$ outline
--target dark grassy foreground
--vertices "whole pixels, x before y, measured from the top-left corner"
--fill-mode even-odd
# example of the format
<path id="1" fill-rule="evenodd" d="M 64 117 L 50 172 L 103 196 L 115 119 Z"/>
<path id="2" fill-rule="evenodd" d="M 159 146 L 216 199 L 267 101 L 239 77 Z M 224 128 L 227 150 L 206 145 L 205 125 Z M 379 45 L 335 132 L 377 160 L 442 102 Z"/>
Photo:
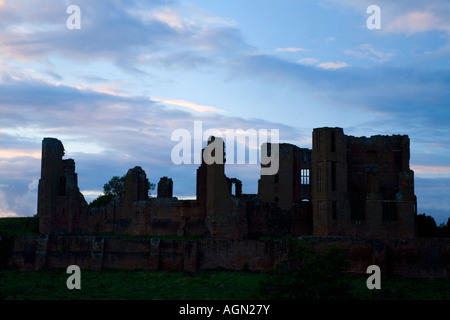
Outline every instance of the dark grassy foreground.
<path id="1" fill-rule="evenodd" d="M 95 271 L 81 270 L 81 290 L 68 290 L 66 284 L 66 279 L 71 275 L 62 270 L 22 271 L 1 269 L 5 266 L 15 236 L 38 235 L 38 220 L 36 216 L 27 218 L 0 218 L 0 234 L 2 238 L 0 242 L 0 299 L 17 300 L 98 300 L 102 299 L 115 300 L 121 299 L 132 300 L 256 300 L 266 299 L 268 290 L 265 284 L 270 283 L 277 285 L 277 281 L 268 281 L 270 273 L 212 271 L 208 272 L 189 273 L 180 271 L 141 271 L 109 270 Z M 382 278 L 381 285 L 381 290 L 369 290 L 366 286 L 367 277 L 363 275 L 348 277 L 349 286 L 345 288 L 345 295 L 337 295 L 342 299 L 373 300 L 450 300 L 450 279 L 411 279 L 396 277 Z M 321 259 L 315 260 L 316 264 L 311 265 L 312 270 L 320 269 L 325 263 Z M 320 276 L 320 285 L 326 286 L 328 280 L 323 281 Z M 290 280 L 291 274 L 288 270 L 286 277 Z"/>
<path id="2" fill-rule="evenodd" d="M 126 299 L 134 300 L 149 299 L 177 300 L 186 299 L 253 299 L 258 295 L 259 281 L 262 275 L 255 273 L 225 272 L 189 273 L 176 271 L 125 271 L 121 270 L 81 271 L 81 290 L 69 290 L 66 286 L 66 280 L 70 275 L 66 274 L 66 270 L 49 270 L 45 271 L 0 271 L 0 287 L 2 298 L 7 299 Z"/>
<path id="3" fill-rule="evenodd" d="M 70 275 L 65 270 L 23 271 L 0 271 L 0 299 L 27 300 L 58 300 L 75 299 L 94 300 L 109 299 L 144 300 L 151 299 L 174 300 L 248 300 L 263 299 L 260 282 L 268 275 L 263 273 L 215 271 L 194 273 L 162 271 L 124 271 L 114 270 L 92 271 L 81 271 L 81 290 L 68 290 L 65 282 Z M 351 287 L 350 292 L 351 299 L 368 300 L 450 300 L 450 279 L 412 279 L 398 278 L 382 279 L 382 290 L 369 290 L 366 286 L 366 277 L 360 276 L 350 278 Z"/>

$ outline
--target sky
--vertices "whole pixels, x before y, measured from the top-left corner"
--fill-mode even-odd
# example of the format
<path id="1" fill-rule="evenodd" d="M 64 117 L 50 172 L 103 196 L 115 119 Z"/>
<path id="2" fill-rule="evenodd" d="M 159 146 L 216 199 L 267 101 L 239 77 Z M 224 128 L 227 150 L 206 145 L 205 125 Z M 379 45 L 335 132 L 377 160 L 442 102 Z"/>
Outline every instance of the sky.
<path id="1" fill-rule="evenodd" d="M 0 0 L 0 216 L 33 216 L 37 209 L 37 188 L 40 176 L 41 146 L 44 136 L 60 139 L 65 147 L 65 159 L 74 158 L 80 189 L 88 202 L 100 195 L 104 184 L 113 176 L 123 176 L 131 167 L 142 166 L 151 182 L 156 183 L 165 175 L 174 180 L 174 195 L 180 198 L 195 197 L 197 163 L 174 164 L 171 152 L 179 142 L 172 135 L 178 128 L 196 137 L 195 128 L 220 130 L 278 130 L 280 142 L 291 143 L 303 148 L 311 148 L 312 129 L 319 127 L 341 127 L 347 135 L 360 136 L 405 134 L 409 136 L 411 149 L 410 166 L 415 174 L 415 190 L 418 200 L 418 212 L 432 216 L 437 224 L 446 223 L 450 215 L 450 16 L 450 2 L 445 0 L 369 0 L 205 0 L 99 1 L 77 0 Z M 256 193 L 260 169 L 258 164 L 229 164 L 225 167 L 227 176 L 243 180 L 243 193 Z M 366 10 L 371 4 L 379 7 L 379 17 Z M 379 29 L 369 28 L 372 17 L 381 23 Z M 68 9 L 72 5 L 79 7 L 79 15 Z"/>

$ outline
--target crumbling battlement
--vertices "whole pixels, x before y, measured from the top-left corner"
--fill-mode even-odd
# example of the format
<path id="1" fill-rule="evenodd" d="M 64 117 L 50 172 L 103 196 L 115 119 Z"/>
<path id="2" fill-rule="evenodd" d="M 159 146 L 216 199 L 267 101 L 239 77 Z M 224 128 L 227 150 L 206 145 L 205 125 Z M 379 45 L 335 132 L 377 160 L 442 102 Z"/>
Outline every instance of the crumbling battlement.
<path id="1" fill-rule="evenodd" d="M 374 136 L 369 138 L 346 136 L 341 128 L 324 128 L 314 129 L 312 150 L 289 144 L 278 144 L 279 156 L 279 171 L 272 175 L 262 175 L 258 182 L 258 194 L 242 194 L 242 181 L 225 176 L 225 156 L 223 139 L 212 137 L 202 152 L 202 163 L 197 170 L 197 196 L 195 200 L 180 200 L 173 196 L 173 180 L 165 176 L 159 181 L 157 198 L 148 198 L 149 183 L 144 170 L 140 167 L 131 168 L 126 175 L 124 196 L 113 199 L 110 203 L 100 208 L 90 208 L 78 188 L 75 162 L 71 159 L 63 160 L 64 147 L 58 139 L 44 138 L 42 148 L 42 166 L 38 200 L 38 211 L 41 234 L 105 234 L 198 236 L 226 240 L 251 239 L 265 236 L 306 235 L 329 236 L 346 236 L 358 238 L 410 238 L 415 236 L 416 200 L 414 193 L 414 173 L 409 168 L 409 138 L 405 136 Z M 223 161 L 210 162 L 211 158 L 223 156 Z"/>

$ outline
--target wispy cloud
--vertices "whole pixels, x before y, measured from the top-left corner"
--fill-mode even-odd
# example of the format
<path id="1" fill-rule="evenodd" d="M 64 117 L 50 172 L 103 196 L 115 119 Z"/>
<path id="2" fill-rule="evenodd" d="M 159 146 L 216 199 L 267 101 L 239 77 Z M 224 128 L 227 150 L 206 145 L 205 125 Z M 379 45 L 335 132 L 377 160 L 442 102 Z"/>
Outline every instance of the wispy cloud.
<path id="1" fill-rule="evenodd" d="M 378 49 L 374 48 L 372 44 L 362 44 L 354 48 L 344 50 L 344 53 L 359 59 L 369 59 L 373 61 L 382 62 L 388 61 L 390 59 L 394 56 L 392 49 L 387 52 L 382 51 Z"/>
<path id="2" fill-rule="evenodd" d="M 190 62 L 195 61 L 194 68 L 201 62 L 209 62 L 208 55 L 212 55 L 216 59 L 233 55 L 251 48 L 231 22 L 214 15 L 210 16 L 203 10 L 196 16 L 196 10 L 191 8 L 190 16 L 182 15 L 184 9 L 183 5 L 175 5 L 170 1 L 151 1 L 147 2 L 135 1 L 94 2 L 86 0 L 77 1 L 82 13 L 82 29 L 72 32 L 65 27 L 65 6 L 62 1 L 46 0 L 45 5 L 40 2 L 30 2 L 23 0 L 18 0 L 4 9 L 0 8 L 0 21 L 5 27 L 0 29 L 0 41 L 2 48 L 0 56 L 12 61 L 29 62 L 46 60 L 50 54 L 74 61 L 95 61 L 104 60 L 113 62 L 131 72 L 142 72 L 148 65 L 145 61 L 153 62 L 164 56 L 171 56 L 175 59 L 190 56 Z M 140 59 L 144 52 L 148 58 Z M 186 63 L 185 68 L 191 64 Z"/>
<path id="3" fill-rule="evenodd" d="M 421 174 L 450 174 L 450 166 L 440 166 L 420 165 L 411 165 L 411 169 L 416 173 Z"/>
<path id="4" fill-rule="evenodd" d="M 435 13 L 429 11 L 425 12 L 417 11 L 413 11 L 400 16 L 388 24 L 385 30 L 388 32 L 401 33 L 405 33 L 409 35 L 436 30 L 440 31 L 444 31 L 450 34 L 450 23 L 447 16 L 445 19 L 443 19 Z"/>
<path id="5" fill-rule="evenodd" d="M 36 159 L 41 159 L 41 151 L 39 150 L 34 151 L 28 150 L 21 150 L 15 149 L 17 150 L 0 149 L 0 159 L 10 159 L 26 157 L 30 157 Z"/>
<path id="6" fill-rule="evenodd" d="M 318 64 L 318 67 L 328 70 L 333 70 L 348 67 L 348 64 L 344 62 L 336 62 L 338 63 L 332 62 L 324 62 Z"/>
<path id="7" fill-rule="evenodd" d="M 203 113 L 208 112 L 227 113 L 228 112 L 222 109 L 210 106 L 200 105 L 188 101 L 182 100 L 170 99 L 166 99 L 154 98 L 151 100 L 164 102 L 166 104 L 179 106 L 187 108 L 194 111 Z"/>
<path id="8" fill-rule="evenodd" d="M 306 49 L 297 47 L 289 47 L 285 48 L 278 48 L 274 51 L 281 52 L 303 52 L 307 51 Z"/>
<path id="9" fill-rule="evenodd" d="M 222 131 L 227 128 L 240 129 L 281 129 L 281 139 L 295 139 L 300 135 L 292 127 L 255 118 L 249 119 L 224 115 L 225 110 L 181 100 L 169 99 L 152 100 L 145 97 L 123 96 L 92 91 L 87 88 L 79 88 L 54 84 L 37 79 L 12 80 L 7 84 L 0 84 L 0 125 L 3 129 L 0 133 L 0 180 L 5 187 L 0 189 L 0 201 L 1 215 L 31 215 L 35 213 L 37 191 L 31 183 L 40 177 L 40 150 L 42 138 L 50 136 L 60 139 L 66 148 L 66 157 L 73 157 L 76 161 L 80 190 L 86 190 L 86 196 L 90 200 L 111 176 L 125 174 L 129 168 L 140 165 L 145 169 L 150 168 L 147 173 L 151 182 L 157 182 L 160 176 L 169 175 L 175 180 L 174 192 L 181 196 L 190 195 L 195 186 L 195 168 L 187 166 L 174 166 L 171 160 L 171 149 L 175 144 L 171 139 L 171 134 L 175 129 L 184 128 L 193 133 L 195 119 L 203 122 L 203 130 L 214 128 Z M 168 107 L 169 104 L 182 106 L 184 110 L 179 110 Z M 256 167 L 252 169 L 256 180 L 260 169 Z"/>
<path id="10" fill-rule="evenodd" d="M 176 29 L 180 30 L 184 30 L 189 29 L 189 26 L 193 24 L 186 21 L 185 22 L 181 15 L 176 12 L 172 9 L 167 7 L 156 12 L 149 14 L 146 18 L 151 21 L 152 20 L 156 20 L 166 24 L 170 27 Z"/>
<path id="11" fill-rule="evenodd" d="M 306 64 L 310 65 L 319 63 L 319 60 L 315 58 L 301 58 L 303 59 L 299 59 L 297 62 L 301 64 Z"/>
<path id="12" fill-rule="evenodd" d="M 264 37 L 264 46 L 270 50 L 258 48 L 261 38 L 256 36 L 252 19 L 258 19 L 247 5 L 238 8 L 244 10 L 232 18 L 250 20 L 238 21 L 221 14 L 228 11 L 227 4 L 213 4 L 214 13 L 186 1 L 161 0 L 99 1 L 77 0 L 82 12 L 82 29 L 76 31 L 65 28 L 67 1 L 49 0 L 0 0 L 0 175 L 3 212 L 29 214 L 35 211 L 36 193 L 27 186 L 40 175 L 40 145 L 43 137 L 52 136 L 61 139 L 66 147 L 66 155 L 76 159 L 81 190 L 99 190 L 112 175 L 124 174 L 131 166 L 142 165 L 153 183 L 163 175 L 174 177 L 174 192 L 182 196 L 195 190 L 195 168 L 173 166 L 170 159 L 171 132 L 181 127 L 192 131 L 193 120 L 202 120 L 204 128 L 265 129 L 280 128 L 280 140 L 310 145 L 310 125 L 337 123 L 329 113 L 357 119 L 346 132 L 410 134 L 413 166 L 420 177 L 448 175 L 450 110 L 448 58 L 450 3 L 446 0 L 378 1 L 382 17 L 382 31 L 373 33 L 365 28 L 366 7 L 373 3 L 369 0 L 325 0 L 316 5 L 298 1 L 299 9 L 307 7 L 321 12 L 329 23 L 344 22 L 331 28 L 316 28 L 312 34 L 297 37 L 298 43 L 285 30 L 300 27 L 299 21 L 313 25 L 319 23 L 304 10 L 305 16 L 283 21 L 283 34 Z M 248 117 L 261 115 L 264 119 L 242 117 L 240 109 L 231 104 L 238 100 Z M 296 114 L 303 114 L 305 121 L 295 122 L 296 129 L 282 122 L 294 123 Z M 264 34 L 271 24 L 266 22 L 258 31 Z M 230 171 L 248 177 L 246 169 Z M 199 93 L 196 98 L 184 95 L 187 91 Z M 426 187 L 418 190 L 428 196 Z"/>

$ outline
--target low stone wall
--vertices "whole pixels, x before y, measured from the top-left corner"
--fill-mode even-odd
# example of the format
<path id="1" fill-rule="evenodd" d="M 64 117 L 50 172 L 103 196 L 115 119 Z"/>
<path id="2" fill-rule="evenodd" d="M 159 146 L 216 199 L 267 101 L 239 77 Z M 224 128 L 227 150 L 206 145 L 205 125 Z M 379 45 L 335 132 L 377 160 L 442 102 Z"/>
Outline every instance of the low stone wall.
<path id="1" fill-rule="evenodd" d="M 27 270 L 33 270 L 49 268 L 66 268 L 73 263 L 83 269 L 95 270 L 108 269 L 182 270 L 189 271 L 208 270 L 215 269 L 268 271 L 287 256 L 287 244 L 281 240 L 222 240 L 200 239 L 196 240 L 127 238 L 92 236 L 37 236 L 39 237 L 16 237 L 9 261 L 9 266 Z M 352 239 L 340 237 L 312 237 L 318 250 L 325 250 L 333 244 L 348 251 L 351 263 L 349 272 L 365 274 L 368 266 L 374 264 L 379 265 L 383 275 L 399 275 L 407 277 L 448 277 L 450 273 L 450 239 L 426 239 L 418 238 L 397 240 L 387 239 Z"/>

